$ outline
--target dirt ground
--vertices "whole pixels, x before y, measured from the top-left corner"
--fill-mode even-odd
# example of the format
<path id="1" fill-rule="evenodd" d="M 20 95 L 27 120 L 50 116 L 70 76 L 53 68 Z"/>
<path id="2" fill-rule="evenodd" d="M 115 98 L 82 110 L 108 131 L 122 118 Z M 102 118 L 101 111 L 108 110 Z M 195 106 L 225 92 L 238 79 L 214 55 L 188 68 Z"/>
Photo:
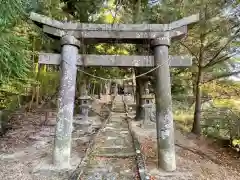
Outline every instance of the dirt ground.
<path id="1" fill-rule="evenodd" d="M 179 131 L 177 127 L 175 129 L 176 158 L 177 164 L 177 171 L 172 173 L 165 173 L 157 170 L 157 158 L 156 154 L 157 150 L 156 143 L 156 130 L 154 129 L 144 130 L 139 127 L 139 122 L 131 122 L 132 128 L 140 142 L 142 150 L 146 163 L 147 174 L 151 177 L 152 180 L 166 180 L 164 179 L 173 180 L 227 180 L 240 180 L 240 157 L 239 153 L 229 150 L 231 149 L 221 148 L 214 144 L 212 140 L 206 139 L 203 137 L 197 138 L 189 134 L 184 133 Z"/>
<path id="2" fill-rule="evenodd" d="M 53 110 L 48 109 L 48 110 L 41 109 L 34 112 L 25 113 L 20 111 L 15 113 L 11 119 L 10 124 L 13 125 L 11 130 L 10 130 L 2 137 L 0 137 L 0 180 L 60 180 L 65 180 L 69 174 L 53 173 L 49 174 L 49 171 L 44 172 L 44 169 L 48 169 L 52 167 L 44 164 L 51 164 L 53 146 L 56 120 L 56 110 L 52 109 Z M 72 146 L 72 150 L 71 165 L 73 169 L 78 165 L 85 154 L 87 147 L 88 143 L 82 143 L 77 141 L 73 141 Z M 100 114 L 101 105 L 107 100 L 104 98 L 100 100 L 95 100 L 92 105 L 94 110 Z M 48 119 L 49 120 L 45 121 L 46 116 L 46 112 L 48 112 Z M 68 172 L 71 173 L 71 170 Z"/>

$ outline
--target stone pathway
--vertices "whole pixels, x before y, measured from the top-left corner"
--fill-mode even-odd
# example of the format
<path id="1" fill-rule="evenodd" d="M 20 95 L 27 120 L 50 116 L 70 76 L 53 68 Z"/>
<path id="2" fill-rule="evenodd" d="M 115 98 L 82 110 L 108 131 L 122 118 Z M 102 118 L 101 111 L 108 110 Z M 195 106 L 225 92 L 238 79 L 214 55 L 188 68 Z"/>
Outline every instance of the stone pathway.
<path id="1" fill-rule="evenodd" d="M 131 133 L 130 133 L 128 128 L 128 124 L 125 118 L 124 108 L 121 96 L 117 96 L 113 105 L 113 111 L 109 120 L 107 124 L 96 138 L 94 146 L 92 151 L 88 158 L 87 164 L 84 169 L 82 175 L 79 179 L 88 180 L 132 180 L 137 179 L 136 174 L 137 170 L 137 166 L 135 160 L 135 151 L 133 145 Z"/>

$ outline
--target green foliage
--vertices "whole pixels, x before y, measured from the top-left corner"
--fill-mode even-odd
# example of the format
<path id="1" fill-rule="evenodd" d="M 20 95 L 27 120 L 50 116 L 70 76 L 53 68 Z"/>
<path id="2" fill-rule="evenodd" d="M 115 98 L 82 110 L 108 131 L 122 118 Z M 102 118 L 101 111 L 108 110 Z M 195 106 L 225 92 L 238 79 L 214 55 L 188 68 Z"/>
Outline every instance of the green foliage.
<path id="1" fill-rule="evenodd" d="M 189 83 L 189 75 L 190 77 L 189 69 L 181 70 L 183 69 L 177 69 L 173 68 L 175 69 L 171 69 L 171 82 L 172 84 L 171 89 L 173 96 L 182 96 L 184 94 L 190 94 L 189 91 L 190 88 L 191 90 L 191 83 Z"/>
<path id="2" fill-rule="evenodd" d="M 14 100 L 20 94 L 24 93 L 24 84 L 26 81 L 29 73 L 30 65 L 30 52 L 28 51 L 30 43 L 26 37 L 22 33 L 24 29 L 18 28 L 21 23 L 24 24 L 23 19 L 25 16 L 25 10 L 27 6 L 27 1 L 17 0 L 2 0 L 0 3 L 0 38 L 0 100 L 1 98 L 0 108 L 8 108 Z"/>
<path id="3" fill-rule="evenodd" d="M 104 3 L 104 0 L 84 1 L 72 0 L 70 1 L 66 0 L 62 0 L 62 2 L 64 2 L 63 8 L 64 12 L 68 13 L 69 14 L 73 17 L 73 19 L 79 20 L 81 22 L 90 22 L 88 21 L 95 19 L 93 18 L 101 8 Z"/>
<path id="4" fill-rule="evenodd" d="M 26 3 L 26 1 L 22 0 L 1 0 L 0 3 L 1 3 L 0 10 L 1 19 L 0 23 L 1 29 L 7 27 L 12 27 L 12 23 L 16 23 L 18 20 L 22 18 L 25 13 Z"/>
<path id="5" fill-rule="evenodd" d="M 40 94 L 43 96 L 50 96 L 56 93 L 56 89 L 59 87 L 60 81 L 60 73 L 58 72 L 40 72 L 39 75 L 38 80 L 39 78 L 40 88 Z"/>
<path id="6" fill-rule="evenodd" d="M 31 58 L 33 54 L 32 51 L 31 44 L 34 44 L 30 41 L 32 37 L 37 35 L 33 30 L 31 26 L 26 23 L 28 16 L 29 11 L 33 10 L 33 4 L 36 5 L 35 1 L 25 0 L 0 0 L 0 7 L 0 100 L 1 98 L 0 108 L 9 108 L 13 102 L 17 98 L 21 95 L 25 96 L 27 92 L 26 91 L 31 85 L 34 81 L 28 78 L 31 76 L 31 67 L 33 63 Z"/>
<path id="7" fill-rule="evenodd" d="M 24 10 L 25 6 L 24 1 L 17 0 L 13 0 L 7 1 L 2 0 L 1 4 L 0 15 L 1 19 L 0 24 L 0 77 L 0 87 L 4 82 L 8 82 L 16 78 L 21 79 L 26 78 L 29 68 L 29 53 L 27 52 L 29 43 L 25 37 L 18 36 L 15 28 L 18 22 L 22 22 L 21 19 L 24 14 Z"/>
<path id="8" fill-rule="evenodd" d="M 239 110 L 233 109 L 228 107 L 232 107 L 233 107 L 233 103 L 231 106 L 225 102 L 221 102 L 218 106 L 214 106 L 209 108 L 209 110 L 205 110 L 202 115 L 203 121 L 202 120 L 203 131 L 205 134 L 210 135 L 215 137 L 219 137 L 226 138 L 226 137 L 234 139 L 235 138 L 239 138 L 240 136 L 240 126 L 239 122 L 240 114 Z M 228 106 L 224 106 L 224 104 L 226 105 Z"/>
<path id="9" fill-rule="evenodd" d="M 28 42 L 25 38 L 19 37 L 11 33 L 10 33 L 6 30 L 5 32 L 1 32 L 2 37 L 0 41 L 0 60 L 1 58 L 0 65 L 0 84 L 10 81 L 16 78 L 22 79 L 27 77 L 27 74 L 30 67 L 29 64 L 29 59 L 30 57 L 28 52 L 27 51 L 28 46 Z"/>
<path id="10" fill-rule="evenodd" d="M 240 92 L 240 85 L 239 83 L 234 81 L 228 80 L 224 81 L 223 80 L 219 81 L 213 81 L 210 83 L 205 83 L 205 84 L 201 86 L 202 92 L 208 96 L 214 99 L 214 98 L 218 98 L 220 97 L 223 99 L 238 99 Z"/>
<path id="11" fill-rule="evenodd" d="M 238 102 L 239 96 L 239 92 L 240 88 L 239 83 L 230 81 L 221 81 L 219 82 L 214 82 L 210 84 L 203 86 L 203 91 L 207 92 L 213 99 L 211 102 L 207 102 L 209 105 L 202 109 L 203 112 L 202 117 L 203 132 L 208 135 L 216 137 L 220 137 L 227 138 L 231 137 L 232 139 L 240 137 L 240 117 L 239 100 Z"/>

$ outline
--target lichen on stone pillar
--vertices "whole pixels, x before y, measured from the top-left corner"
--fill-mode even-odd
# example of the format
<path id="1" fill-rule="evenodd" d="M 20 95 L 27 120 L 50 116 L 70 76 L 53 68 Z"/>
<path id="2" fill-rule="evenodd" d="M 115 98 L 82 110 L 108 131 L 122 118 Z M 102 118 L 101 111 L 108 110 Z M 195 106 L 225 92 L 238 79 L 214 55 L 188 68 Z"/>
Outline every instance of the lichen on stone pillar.
<path id="1" fill-rule="evenodd" d="M 65 35 L 67 36 L 62 37 L 61 42 L 61 70 L 60 89 L 58 102 L 58 106 L 57 123 L 55 133 L 55 138 L 53 156 L 53 164 L 58 167 L 70 167 L 71 145 L 71 138 L 73 126 L 72 127 L 74 106 L 75 94 L 76 81 L 77 67 L 78 50 L 80 46 L 80 42 L 73 36 L 69 35 Z"/>
<path id="2" fill-rule="evenodd" d="M 168 50 L 170 43 L 170 39 L 168 34 L 165 36 L 154 39 L 151 43 L 154 53 L 154 59 L 155 67 L 159 67 L 156 70 L 156 87 L 155 91 L 156 107 L 156 122 L 157 132 L 158 154 L 158 163 L 159 167 L 166 171 L 172 171 L 176 170 L 175 150 L 174 139 L 173 115 L 172 110 L 171 84 L 170 79 L 170 73 L 168 57 Z"/>

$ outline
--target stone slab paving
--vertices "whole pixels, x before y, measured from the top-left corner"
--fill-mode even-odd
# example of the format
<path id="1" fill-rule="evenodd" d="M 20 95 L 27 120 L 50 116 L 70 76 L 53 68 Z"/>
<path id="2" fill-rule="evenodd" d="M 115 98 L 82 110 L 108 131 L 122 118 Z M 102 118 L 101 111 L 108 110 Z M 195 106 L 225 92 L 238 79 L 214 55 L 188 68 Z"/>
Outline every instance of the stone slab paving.
<path id="1" fill-rule="evenodd" d="M 115 104 L 114 109 L 117 112 L 112 112 L 111 118 L 104 129 L 101 132 L 96 139 L 93 149 L 92 153 L 91 153 L 86 166 L 83 174 L 80 179 L 87 180 L 132 180 L 137 179 L 136 173 L 137 171 L 137 165 L 135 161 L 135 151 L 133 146 L 132 137 L 130 132 L 128 128 L 128 124 L 125 118 L 125 114 L 122 109 L 123 103 L 121 103 L 121 99 L 118 97 L 114 100 L 118 102 Z"/>
<path id="2" fill-rule="evenodd" d="M 93 156 L 89 159 L 88 166 L 86 171 L 84 171 L 83 177 L 80 179 L 85 180 L 134 180 L 135 178 L 136 167 L 135 166 L 135 159 L 133 158 L 110 158 Z"/>

